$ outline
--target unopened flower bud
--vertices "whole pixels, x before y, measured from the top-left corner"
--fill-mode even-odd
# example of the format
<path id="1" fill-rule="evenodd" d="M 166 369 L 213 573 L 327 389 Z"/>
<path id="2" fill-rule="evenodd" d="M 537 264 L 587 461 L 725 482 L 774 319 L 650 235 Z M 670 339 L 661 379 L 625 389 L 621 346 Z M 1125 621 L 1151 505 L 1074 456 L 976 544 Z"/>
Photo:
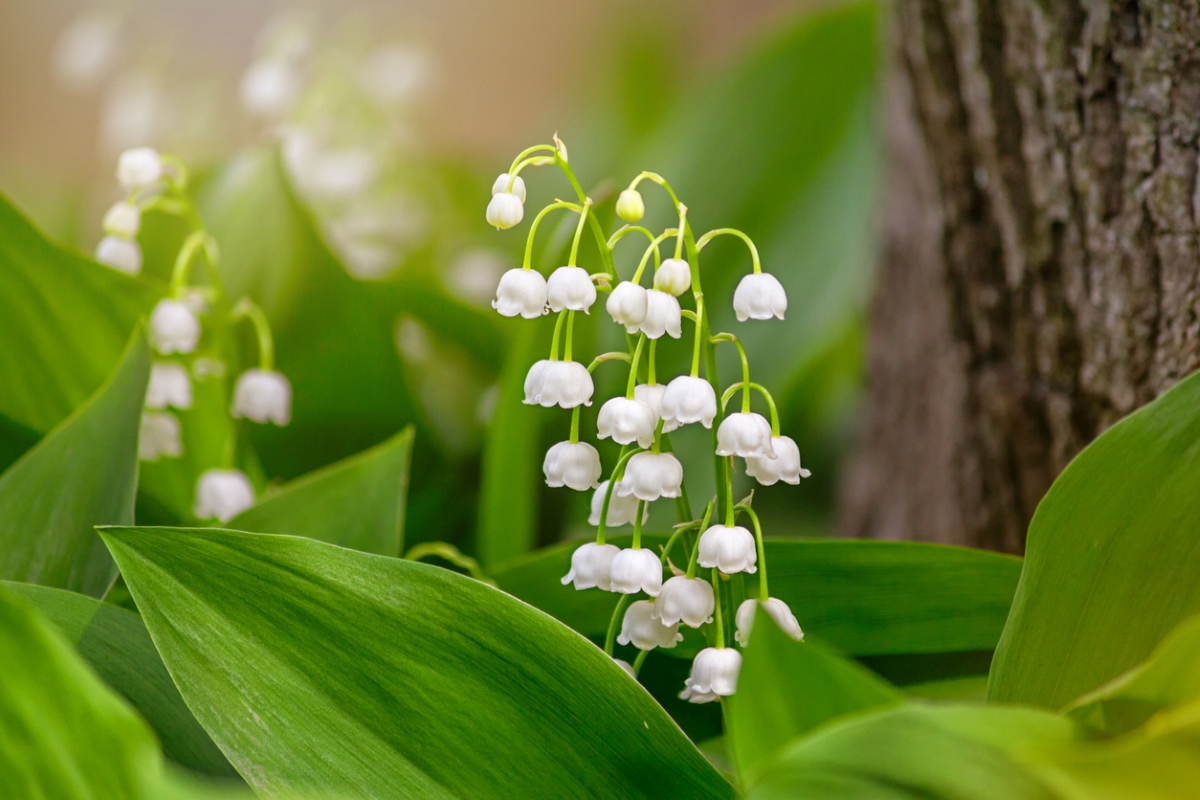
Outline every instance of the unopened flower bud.
<path id="1" fill-rule="evenodd" d="M 590 405 L 594 389 L 592 378 L 586 367 L 577 362 L 553 361 L 538 361 L 531 367 L 525 382 L 526 403 L 549 407 L 558 406 L 568 410 L 580 405 Z"/>
<path id="2" fill-rule="evenodd" d="M 152 344 L 157 351 L 165 355 L 178 352 L 184 354 L 195 351 L 200 335 L 200 323 L 185 303 L 164 299 L 157 304 L 150 317 L 150 333 Z"/>
<path id="3" fill-rule="evenodd" d="M 681 309 L 678 301 L 674 296 L 658 290 L 650 290 L 646 292 L 647 298 L 647 310 L 639 329 L 651 339 L 657 339 L 667 334 L 676 339 L 681 337 L 682 333 L 681 320 Z"/>
<path id="4" fill-rule="evenodd" d="M 663 623 L 667 625 L 677 624 L 681 621 L 691 627 L 698 628 L 703 624 L 711 622 L 715 606 L 714 592 L 709 582 L 703 579 L 678 575 L 666 581 L 656 602 L 656 608 Z"/>
<path id="5" fill-rule="evenodd" d="M 547 294 L 547 281 L 538 271 L 516 268 L 507 271 L 502 275 L 496 290 L 496 297 L 491 306 L 502 315 L 508 317 L 520 315 L 527 319 L 533 319 L 546 314 Z"/>
<path id="6" fill-rule="evenodd" d="M 626 189 L 621 192 L 616 203 L 617 214 L 624 220 L 631 223 L 638 222 L 644 217 L 645 209 L 643 197 L 636 189 Z"/>
<path id="7" fill-rule="evenodd" d="M 614 490 L 609 500 L 609 507 L 605 522 L 607 527 L 617 527 L 630 524 L 634 521 L 638 504 L 638 498 L 631 496 L 621 496 L 614 486 Z M 607 493 L 609 481 L 605 480 L 596 488 L 591 503 L 591 512 L 588 519 L 588 525 L 599 526 L 604 501 Z M 645 508 L 643 512 L 643 524 L 648 517 L 649 509 Z"/>
<path id="8" fill-rule="evenodd" d="M 661 291 L 677 297 L 691 288 L 691 270 L 687 262 L 681 259 L 669 258 L 663 261 L 655 271 L 654 280 L 654 288 Z"/>
<path id="9" fill-rule="evenodd" d="M 615 491 L 626 497 L 633 496 L 649 503 L 662 497 L 672 498 L 680 496 L 683 474 L 683 467 L 672 453 L 661 453 L 641 452 L 631 457 L 626 466 L 625 474 Z"/>
<path id="10" fill-rule="evenodd" d="M 733 305 L 738 321 L 744 321 L 748 319 L 767 320 L 773 317 L 783 320 L 787 307 L 787 297 L 784 288 L 774 276 L 768 273 L 751 273 L 742 278 L 735 291 Z"/>
<path id="11" fill-rule="evenodd" d="M 129 275 L 136 275 L 140 273 L 142 266 L 142 252 L 137 242 L 132 239 L 109 235 L 101 239 L 97 246 L 94 254 L 97 261 Z"/>
<path id="12" fill-rule="evenodd" d="M 582 590 L 597 587 L 605 591 L 610 591 L 612 559 L 621 551 L 617 546 L 609 544 L 602 545 L 592 542 L 583 545 L 576 549 L 572 555 L 570 571 L 560 580 L 564 586 L 574 583 L 576 590 Z"/>
<path id="13" fill-rule="evenodd" d="M 613 290 L 606 302 L 606 309 L 615 322 L 625 326 L 628 333 L 636 333 L 646 316 L 648 307 L 648 291 L 641 286 L 628 281 L 621 281 Z"/>
<path id="14" fill-rule="evenodd" d="M 707 380 L 697 377 L 683 375 L 675 378 L 668 385 L 662 396 L 662 417 L 665 421 L 664 430 L 670 425 L 676 427 L 697 422 L 710 429 L 717 413 L 717 399 L 713 387 Z"/>
<path id="15" fill-rule="evenodd" d="M 494 182 L 492 188 L 492 196 L 502 193 L 509 193 L 509 183 L 511 178 L 512 184 L 511 194 L 516 195 L 522 204 L 526 201 L 526 188 L 524 180 L 519 175 L 512 179 L 509 173 L 501 173 Z"/>
<path id="16" fill-rule="evenodd" d="M 547 485 L 553 487 L 567 486 L 578 491 L 585 491 L 597 487 L 602 468 L 598 452 L 590 444 L 584 443 L 559 442 L 551 447 L 545 457 L 543 467 Z"/>
<path id="17" fill-rule="evenodd" d="M 601 407 L 597 420 L 598 438 L 602 439 L 611 437 L 618 444 L 627 445 L 636 441 L 642 448 L 649 448 L 653 442 L 658 419 L 651 407 L 639 400 L 618 396 L 610 399 Z"/>
<path id="18" fill-rule="evenodd" d="M 140 212 L 137 206 L 126 202 L 117 202 L 106 213 L 103 220 L 103 228 L 106 234 L 127 239 L 134 239 L 138 234 L 140 227 Z"/>
<path id="19" fill-rule="evenodd" d="M 722 422 L 718 430 L 718 446 L 715 453 L 720 456 L 737 456 L 745 458 L 762 457 L 774 458 L 776 454 L 772 445 L 772 432 L 770 424 L 765 418 L 755 412 L 739 412 L 728 415 Z"/>
<path id="20" fill-rule="evenodd" d="M 240 375 L 235 387 L 231 413 L 234 418 L 246 418 L 258 423 L 274 422 L 277 426 L 285 426 L 290 422 L 292 399 L 292 390 L 289 380 L 281 373 L 274 370 L 248 369 Z"/>
<path id="21" fill-rule="evenodd" d="M 506 192 L 502 192 L 494 195 L 488 205 L 486 212 L 486 219 L 488 223 L 500 230 L 511 228 L 518 224 L 522 221 L 524 211 L 522 201 L 515 195 Z"/>
<path id="22" fill-rule="evenodd" d="M 182 409 L 191 409 L 193 400 L 191 380 L 186 368 L 181 364 L 171 361 L 157 361 L 152 364 L 145 402 L 146 406 L 153 409 L 161 409 L 171 406 Z"/>
<path id="23" fill-rule="evenodd" d="M 143 412 L 141 420 L 138 443 L 139 460 L 153 462 L 162 457 L 174 458 L 182 456 L 181 425 L 173 414 L 166 412 Z"/>
<path id="24" fill-rule="evenodd" d="M 163 165 L 160 157 L 156 150 L 150 147 L 137 147 L 125 151 L 119 156 L 116 176 L 122 187 L 129 191 L 136 189 L 146 188 L 157 182 L 163 176 Z"/>
<path id="25" fill-rule="evenodd" d="M 649 549 L 623 549 L 614 557 L 611 568 L 611 590 L 623 594 L 633 594 L 644 592 L 652 597 L 656 597 L 660 593 L 662 585 L 662 564 L 659 558 Z"/>
<path id="26" fill-rule="evenodd" d="M 786 603 L 776 598 L 768 598 L 765 602 L 752 598 L 744 601 L 738 607 L 735 616 L 737 630 L 735 634 L 736 641 L 744 647 L 749 644 L 749 639 L 755 620 L 757 610 L 760 605 L 770 615 L 781 630 L 794 641 L 803 641 L 804 635 L 797 620 Z"/>
<path id="27" fill-rule="evenodd" d="M 678 622 L 668 625 L 661 621 L 654 601 L 639 600 L 631 604 L 623 617 L 620 634 L 617 640 L 619 644 L 626 645 L 631 644 L 641 650 L 651 650 L 656 648 L 671 649 L 684 638 L 678 631 Z M 645 552 L 643 551 L 625 551 L 629 552 Z"/>
<path id="28" fill-rule="evenodd" d="M 798 446 L 789 436 L 772 437 L 771 442 L 776 457 L 750 457 L 746 459 L 746 472 L 761 484 L 767 486 L 773 485 L 781 480 L 790 484 L 798 484 L 801 478 L 807 478 L 811 474 L 809 470 L 802 468 Z"/>
<path id="29" fill-rule="evenodd" d="M 551 311 L 558 312 L 567 310 L 588 312 L 597 299 L 597 293 L 595 285 L 586 270 L 572 266 L 565 266 L 556 269 L 551 275 L 547 283 L 547 298 Z"/>
<path id="30" fill-rule="evenodd" d="M 735 648 L 705 648 L 694 659 L 690 676 L 685 680 L 685 689 L 679 697 L 694 703 L 710 702 L 718 697 L 733 695 L 737 690 L 738 677 L 742 663 L 742 657 Z"/>
<path id="31" fill-rule="evenodd" d="M 254 505 L 255 500 L 253 488 L 247 476 L 239 470 L 210 469 L 202 474 L 197 482 L 196 497 L 193 513 L 197 518 L 204 519 L 216 518 L 222 523 L 227 522 Z"/>
<path id="32" fill-rule="evenodd" d="M 755 538 L 746 528 L 739 526 L 714 525 L 703 533 L 699 542 L 698 559 L 699 565 L 706 568 L 717 568 L 723 573 L 730 575 L 740 572 L 753 573 L 757 571 L 757 555 Z"/>

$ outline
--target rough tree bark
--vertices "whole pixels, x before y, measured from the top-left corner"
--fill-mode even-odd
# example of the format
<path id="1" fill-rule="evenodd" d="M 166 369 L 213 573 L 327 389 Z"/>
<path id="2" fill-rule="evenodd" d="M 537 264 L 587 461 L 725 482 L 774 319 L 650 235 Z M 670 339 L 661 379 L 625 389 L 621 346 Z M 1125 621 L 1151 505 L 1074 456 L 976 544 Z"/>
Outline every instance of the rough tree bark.
<path id="1" fill-rule="evenodd" d="M 894 61 L 887 89 L 890 165 L 881 280 L 871 319 L 868 407 L 860 449 L 843 475 L 842 526 L 846 535 L 962 543 L 1019 553 L 1035 506 L 1068 460 L 1107 426 L 1159 394 L 1200 363 L 1198 136 L 1200 129 L 1200 6 L 1197 1 L 1143 0 L 897 0 L 892 8 Z"/>

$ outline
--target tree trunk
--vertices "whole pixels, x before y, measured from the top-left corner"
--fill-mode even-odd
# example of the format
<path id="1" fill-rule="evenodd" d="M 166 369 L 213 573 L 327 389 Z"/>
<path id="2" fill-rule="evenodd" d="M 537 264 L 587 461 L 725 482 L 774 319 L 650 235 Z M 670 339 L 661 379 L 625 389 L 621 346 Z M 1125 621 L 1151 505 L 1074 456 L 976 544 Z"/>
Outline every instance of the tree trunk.
<path id="1" fill-rule="evenodd" d="M 1069 0 L 896 0 L 892 12 L 893 63 L 886 93 L 890 168 L 880 281 L 871 319 L 868 404 L 861 445 L 842 478 L 842 525 L 846 535 L 958 543 L 1020 553 L 1035 506 L 1066 463 L 1106 427 L 1169 387 L 1200 362 L 1197 141 L 1200 124 L 1200 8 L 1196 1 L 1084 2 Z"/>

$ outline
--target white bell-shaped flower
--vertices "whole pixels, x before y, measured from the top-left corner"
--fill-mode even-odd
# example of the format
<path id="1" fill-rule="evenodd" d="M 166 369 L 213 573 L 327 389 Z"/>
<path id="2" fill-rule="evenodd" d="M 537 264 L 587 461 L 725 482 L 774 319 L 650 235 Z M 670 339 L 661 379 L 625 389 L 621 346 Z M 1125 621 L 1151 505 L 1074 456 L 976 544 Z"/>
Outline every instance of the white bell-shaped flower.
<path id="1" fill-rule="evenodd" d="M 597 587 L 605 591 L 610 591 L 611 575 L 611 563 L 620 550 L 617 546 L 609 544 L 601 545 L 591 541 L 577 548 L 572 555 L 570 571 L 560 580 L 564 586 L 574 583 L 576 589 L 581 590 Z"/>
<path id="2" fill-rule="evenodd" d="M 248 478 L 243 472 L 233 469 L 211 469 L 203 472 L 197 482 L 196 497 L 193 512 L 196 517 L 202 519 L 215 518 L 222 522 L 227 522 L 254 505 L 255 500 L 253 488 Z"/>
<path id="3" fill-rule="evenodd" d="M 543 467 L 547 485 L 553 487 L 567 486 L 578 491 L 585 491 L 597 487 L 602 468 L 599 455 L 594 447 L 586 443 L 559 442 L 550 448 L 545 457 Z"/>
<path id="4" fill-rule="evenodd" d="M 501 192 L 494 195 L 488 205 L 486 212 L 486 219 L 488 223 L 500 230 L 511 228 L 518 224 L 522 221 L 524 211 L 523 204 L 517 195 L 505 192 Z"/>
<path id="5" fill-rule="evenodd" d="M 694 703 L 709 702 L 721 696 L 730 696 L 736 692 L 742 657 L 735 648 L 704 648 L 696 657 L 693 662 L 690 676 L 685 681 L 685 690 L 680 695 L 681 699 L 687 699 Z"/>
<path id="6" fill-rule="evenodd" d="M 657 339 L 667 334 L 674 338 L 678 339 L 682 336 L 681 310 L 678 300 L 673 296 L 662 291 L 654 290 L 646 291 L 647 299 L 647 312 L 638 328 L 651 339 Z"/>
<path id="7" fill-rule="evenodd" d="M 730 526 L 719 524 L 711 527 L 702 534 L 699 544 L 698 559 L 699 565 L 706 568 L 717 568 L 723 573 L 730 575 L 740 572 L 753 573 L 757 571 L 757 555 L 755 538 L 748 529 L 740 526 Z"/>
<path id="8" fill-rule="evenodd" d="M 606 302 L 606 309 L 615 322 L 624 326 L 629 334 L 636 333 L 647 315 L 648 305 L 648 293 L 645 288 L 630 281 L 622 281 L 613 289 Z"/>
<path id="9" fill-rule="evenodd" d="M 174 300 L 164 299 L 157 304 L 151 315 L 149 325 L 152 345 L 159 352 L 165 355 L 173 353 L 191 353 L 196 349 L 200 336 L 200 324 L 195 315 L 186 304 Z"/>
<path id="10" fill-rule="evenodd" d="M 605 522 L 607 527 L 617 527 L 633 523 L 636 515 L 638 499 L 632 496 L 621 496 L 614 486 L 614 490 L 609 500 L 609 507 Z M 591 503 L 591 512 L 588 519 L 588 525 L 599 526 L 605 496 L 610 482 L 606 480 L 599 485 L 595 491 Z M 649 513 L 648 508 L 643 509 L 643 524 L 648 517 Z"/>
<path id="11" fill-rule="evenodd" d="M 594 389 L 592 378 L 586 367 L 578 362 L 569 361 L 539 361 L 534 364 L 527 375 L 525 385 L 526 403 L 548 407 L 559 406 L 565 409 L 573 408 L 579 405 L 590 405 Z"/>
<path id="12" fill-rule="evenodd" d="M 139 460 L 153 462 L 162 457 L 174 458 L 182 455 L 181 425 L 173 414 L 166 412 L 143 412 L 141 419 L 138 444 Z"/>
<path id="13" fill-rule="evenodd" d="M 278 371 L 253 368 L 242 373 L 236 382 L 231 412 L 234 418 L 246 418 L 258 423 L 272 422 L 279 426 L 285 426 L 290 422 L 292 401 L 292 388 L 287 378 Z"/>
<path id="14" fill-rule="evenodd" d="M 640 400 L 651 407 L 655 415 L 656 419 L 663 418 L 662 403 L 663 397 L 667 387 L 663 384 L 640 384 L 635 387 L 635 399 Z M 663 432 L 668 433 L 679 427 L 677 421 L 663 419 Z"/>
<path id="15" fill-rule="evenodd" d="M 556 269 L 550 276 L 547 285 L 547 298 L 551 311 L 559 312 L 565 309 L 587 313 L 598 297 L 595 285 L 586 270 L 572 266 L 565 266 Z"/>
<path id="16" fill-rule="evenodd" d="M 151 186 L 163 176 L 163 165 L 160 157 L 156 150 L 150 147 L 137 147 L 125 151 L 119 156 L 116 175 L 123 188 L 130 191 Z"/>
<path id="17" fill-rule="evenodd" d="M 631 664 L 621 659 L 613 658 L 613 661 L 628 675 L 635 680 L 637 680 L 637 675 Z"/>
<path id="18" fill-rule="evenodd" d="M 801 478 L 807 478 L 811 474 L 809 470 L 802 468 L 798 447 L 794 440 L 786 436 L 771 438 L 772 447 L 776 455 L 775 458 L 763 457 L 750 457 L 746 459 L 746 472 L 763 485 L 770 486 L 781 480 L 790 484 L 798 484 Z"/>
<path id="19" fill-rule="evenodd" d="M 654 601 L 639 600 L 631 604 L 624 615 L 620 633 L 617 640 L 619 644 L 626 645 L 631 644 L 641 650 L 651 650 L 657 648 L 671 649 L 684 638 L 678 631 L 678 621 L 669 626 L 660 620 Z"/>
<path id="20" fill-rule="evenodd" d="M 671 429 L 684 425 L 699 422 L 706 428 L 710 429 L 717 412 L 717 398 L 712 385 L 705 379 L 685 375 L 681 375 L 672 380 L 667 386 L 662 396 L 662 406 L 661 415 L 665 422 L 664 430 Z"/>
<path id="21" fill-rule="evenodd" d="M 641 452 L 631 457 L 627 464 L 624 476 L 617 486 L 615 491 L 624 497 L 633 496 L 648 503 L 661 497 L 674 498 L 680 496 L 683 474 L 683 467 L 672 453 L 661 453 Z"/>
<path id="22" fill-rule="evenodd" d="M 772 432 L 770 424 L 765 418 L 754 412 L 736 412 L 725 417 L 718 429 L 718 443 L 716 454 L 720 456 L 737 456 L 745 458 L 762 457 L 772 458 L 776 456 L 772 443 Z"/>
<path id="23" fill-rule="evenodd" d="M 611 590 L 623 594 L 633 594 L 643 592 L 655 598 L 660 592 L 662 587 L 662 565 L 660 559 L 649 549 L 623 549 L 615 556 L 611 565 Z"/>
<path id="24" fill-rule="evenodd" d="M 171 406 L 182 409 L 191 409 L 193 401 L 191 380 L 186 368 L 177 362 L 169 361 L 157 361 L 152 364 L 145 401 L 146 406 L 153 409 L 161 409 Z"/>
<path id="25" fill-rule="evenodd" d="M 496 179 L 493 184 L 491 192 L 493 196 L 503 193 L 509 193 L 509 182 L 511 177 L 509 173 L 502 173 Z M 522 205 L 526 200 L 526 188 L 524 180 L 518 175 L 512 182 L 512 188 L 511 193 L 519 198 Z"/>
<path id="26" fill-rule="evenodd" d="M 516 268 L 507 271 L 502 276 L 496 289 L 496 299 L 492 301 L 492 307 L 504 316 L 509 317 L 520 315 L 527 319 L 534 319 L 546 313 L 547 295 L 547 281 L 538 271 Z"/>
<path id="27" fill-rule="evenodd" d="M 715 607 L 715 599 L 712 587 L 707 580 L 679 575 L 671 578 L 666 581 L 656 602 L 656 608 L 663 624 L 668 625 L 682 622 L 693 628 L 697 628 L 706 623 L 712 622 L 712 617 Z"/>
<path id="28" fill-rule="evenodd" d="M 95 249 L 94 256 L 97 261 L 124 273 L 131 275 L 138 275 L 142 269 L 143 255 L 139 245 L 136 240 L 109 235 L 102 238 Z"/>
<path id="29" fill-rule="evenodd" d="M 787 307 L 787 295 L 781 283 L 770 273 L 752 273 L 743 277 L 735 291 L 733 302 L 735 313 L 740 322 L 748 319 L 767 320 L 773 317 L 783 320 Z"/>
<path id="30" fill-rule="evenodd" d="M 625 189 L 619 194 L 616 206 L 616 212 L 624 221 L 632 223 L 639 221 L 644 217 L 645 210 L 644 199 L 636 189 Z"/>
<path id="31" fill-rule="evenodd" d="M 776 598 L 768 598 L 765 602 L 752 598 L 742 602 L 736 611 L 735 618 L 737 630 L 735 634 L 736 641 L 744 647 L 749 644 L 749 639 L 755 620 L 757 609 L 760 605 L 769 614 L 784 633 L 796 641 L 803 641 L 804 635 L 797 620 L 786 603 Z"/>
<path id="32" fill-rule="evenodd" d="M 132 239 L 136 237 L 140 229 L 140 212 L 137 206 L 127 202 L 117 202 L 106 213 L 103 220 L 103 228 L 106 234 L 127 239 Z"/>
<path id="33" fill-rule="evenodd" d="M 684 259 L 668 258 L 663 261 L 655 271 L 654 284 L 655 289 L 678 297 L 691 288 L 691 272 L 689 264 Z"/>
<path id="34" fill-rule="evenodd" d="M 599 412 L 597 420 L 598 438 L 602 439 L 611 437 L 617 444 L 627 445 L 636 441 L 642 448 L 649 448 L 653 442 L 658 419 L 651 407 L 640 400 L 617 396 L 606 401 Z"/>

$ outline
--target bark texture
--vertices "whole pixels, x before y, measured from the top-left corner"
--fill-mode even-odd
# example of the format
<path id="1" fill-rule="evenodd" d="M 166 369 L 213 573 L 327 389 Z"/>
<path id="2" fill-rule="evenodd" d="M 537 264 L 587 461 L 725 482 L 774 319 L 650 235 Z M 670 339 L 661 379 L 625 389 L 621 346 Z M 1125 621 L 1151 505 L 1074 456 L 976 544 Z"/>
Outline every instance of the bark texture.
<path id="1" fill-rule="evenodd" d="M 1159 394 L 1200 363 L 1198 136 L 1200 132 L 1200 3 L 1152 0 L 1081 3 L 1075 0 L 897 0 L 892 9 L 893 67 L 886 87 L 890 170 L 880 282 L 869 343 L 869 399 L 860 450 L 843 475 L 842 526 L 846 535 L 960 543 L 1020 553 L 1035 506 L 1068 460 L 1107 426 Z"/>

